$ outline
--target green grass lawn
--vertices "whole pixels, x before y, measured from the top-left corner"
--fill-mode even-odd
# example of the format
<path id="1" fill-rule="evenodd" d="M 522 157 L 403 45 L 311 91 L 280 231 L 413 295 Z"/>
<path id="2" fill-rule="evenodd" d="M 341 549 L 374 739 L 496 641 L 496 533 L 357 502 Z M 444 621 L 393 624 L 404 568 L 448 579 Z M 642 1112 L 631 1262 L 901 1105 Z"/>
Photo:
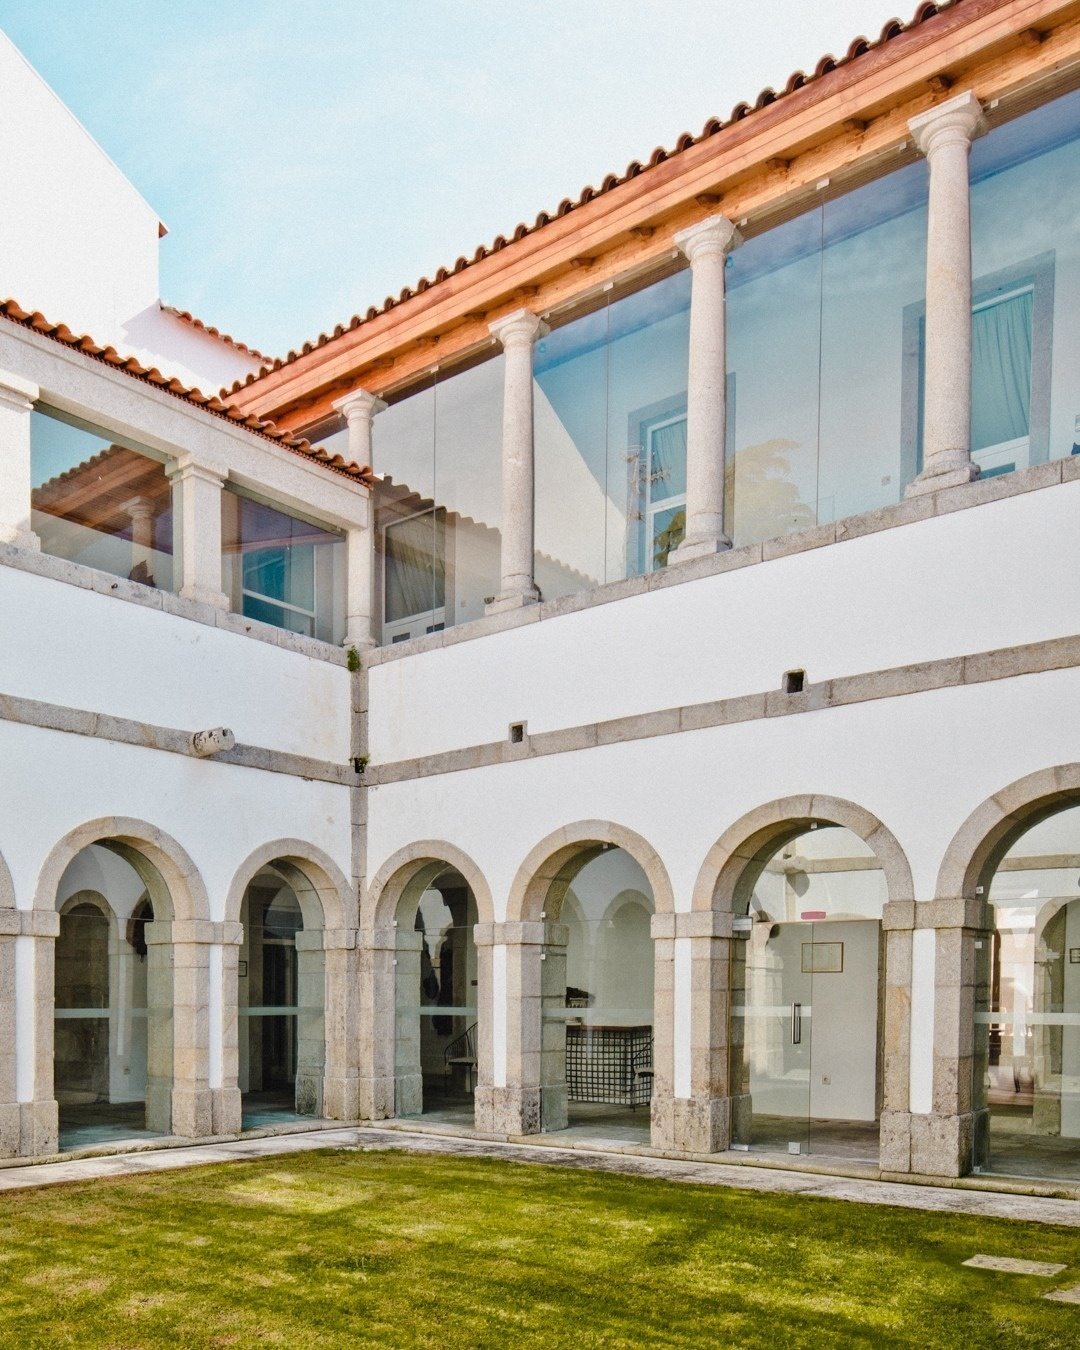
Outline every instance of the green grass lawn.
<path id="1" fill-rule="evenodd" d="M 1080 1231 L 1069 1230 L 520 1164 L 393 1152 L 325 1152 L 4 1195 L 0 1200 L 0 1346 L 441 1346 L 834 1345 L 1078 1346 L 1080 1306 L 1048 1303 L 1039 1294 L 1080 1283 Z M 1066 1262 L 1068 1269 L 1053 1280 L 965 1269 L 960 1262 L 978 1252 Z"/>

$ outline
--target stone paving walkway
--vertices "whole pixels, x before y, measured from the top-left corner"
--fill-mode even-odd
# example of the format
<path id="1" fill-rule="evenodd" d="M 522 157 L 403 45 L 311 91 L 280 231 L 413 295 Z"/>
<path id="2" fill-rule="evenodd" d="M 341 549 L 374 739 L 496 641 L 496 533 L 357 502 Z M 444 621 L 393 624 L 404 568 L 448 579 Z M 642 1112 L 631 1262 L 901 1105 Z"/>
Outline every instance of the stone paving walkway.
<path id="1" fill-rule="evenodd" d="M 324 1149 L 399 1150 L 413 1153 L 490 1158 L 781 1194 L 794 1194 L 936 1212 L 965 1214 L 1080 1227 L 1080 1201 L 812 1174 L 795 1171 L 651 1157 L 577 1147 L 572 1149 L 543 1144 L 497 1142 L 394 1128 L 349 1127 L 324 1129 L 185 1147 L 176 1147 L 0 1169 L 0 1193 L 70 1183 L 143 1174 L 202 1165 L 290 1155 Z"/>

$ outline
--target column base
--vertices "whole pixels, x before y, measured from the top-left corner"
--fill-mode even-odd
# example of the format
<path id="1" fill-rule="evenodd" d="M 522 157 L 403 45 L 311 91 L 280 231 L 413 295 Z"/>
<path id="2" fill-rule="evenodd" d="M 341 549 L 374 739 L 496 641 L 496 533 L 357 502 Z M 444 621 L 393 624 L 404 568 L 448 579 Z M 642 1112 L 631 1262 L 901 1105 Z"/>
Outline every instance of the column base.
<path id="1" fill-rule="evenodd" d="M 36 552 L 41 552 L 41 541 L 35 532 L 28 530 L 20 530 L 8 527 L 0 527 L 0 544 Z"/>
<path id="2" fill-rule="evenodd" d="M 321 1073 L 317 1071 L 297 1072 L 295 1082 L 295 1109 L 298 1114 L 322 1119 L 324 1113 L 323 1080 Z"/>
<path id="3" fill-rule="evenodd" d="M 325 1077 L 323 1081 L 322 1102 L 322 1115 L 327 1119 L 344 1121 L 352 1123 L 360 1119 L 360 1079 L 354 1078 Z"/>
<path id="4" fill-rule="evenodd" d="M 214 1092 L 208 1087 L 190 1087 L 178 1086 L 171 1089 L 171 1133 L 183 1138 L 202 1138 L 215 1134 L 214 1107 Z M 147 1125 L 154 1129 L 155 1116 L 160 1108 L 148 1090 L 147 1103 Z"/>
<path id="5" fill-rule="evenodd" d="M 242 1128 L 242 1099 L 239 1087 L 211 1089 L 212 1107 L 212 1132 L 216 1135 L 239 1134 Z"/>
<path id="6" fill-rule="evenodd" d="M 731 550 L 732 541 L 724 534 L 695 538 L 687 538 L 668 554 L 667 566 L 694 561 L 701 558 L 713 556 Z"/>
<path id="7" fill-rule="evenodd" d="M 925 470 L 905 488 L 905 497 L 909 498 L 968 483 L 978 478 L 980 474 L 979 466 L 970 462 L 968 464 L 949 468 L 937 472 Z"/>
<path id="8" fill-rule="evenodd" d="M 10 1158 L 19 1156 L 21 1138 L 21 1106 L 17 1103 L 0 1103 L 0 1158 Z"/>
<path id="9" fill-rule="evenodd" d="M 395 1080 L 394 1105 L 393 1115 L 399 1117 L 417 1117 L 423 1113 L 423 1084 L 422 1075 L 418 1073 L 397 1076 Z"/>
<path id="10" fill-rule="evenodd" d="M 17 1108 L 19 1115 L 19 1136 L 17 1154 L 23 1157 L 41 1157 L 55 1155 L 58 1151 L 58 1104 L 55 1100 L 48 1099 L 27 1103 L 19 1103 Z"/>
<path id="11" fill-rule="evenodd" d="M 178 593 L 181 599 L 190 600 L 217 609 L 228 612 L 230 604 L 229 599 L 222 591 L 195 585 L 182 586 Z"/>
<path id="12" fill-rule="evenodd" d="M 540 1133 L 542 1126 L 541 1093 L 539 1088 L 514 1088 L 477 1085 L 474 1096 L 474 1127 L 480 1133 L 505 1136 L 518 1136 Z"/>
<path id="13" fill-rule="evenodd" d="M 357 1081 L 358 1107 L 358 1119 L 362 1121 L 383 1120 L 393 1118 L 395 1111 L 396 1083 L 393 1077 L 366 1078 L 361 1076 Z"/>
<path id="14" fill-rule="evenodd" d="M 985 1110 L 954 1115 L 883 1112 L 881 1119 L 880 1167 L 884 1173 L 911 1173 L 922 1176 L 958 1177 L 970 1173 L 974 1165 L 985 1159 L 985 1141 L 988 1135 L 989 1113 Z"/>
<path id="15" fill-rule="evenodd" d="M 490 615 L 502 613 L 526 607 L 540 602 L 541 597 L 538 588 L 533 587 L 520 590 L 502 592 L 485 606 L 485 614 Z"/>
<path id="16" fill-rule="evenodd" d="M 731 1099 L 726 1097 L 702 1097 L 678 1098 L 654 1095 L 651 1104 L 651 1147 L 680 1152 L 704 1154 L 723 1152 L 729 1147 L 731 1136 Z"/>

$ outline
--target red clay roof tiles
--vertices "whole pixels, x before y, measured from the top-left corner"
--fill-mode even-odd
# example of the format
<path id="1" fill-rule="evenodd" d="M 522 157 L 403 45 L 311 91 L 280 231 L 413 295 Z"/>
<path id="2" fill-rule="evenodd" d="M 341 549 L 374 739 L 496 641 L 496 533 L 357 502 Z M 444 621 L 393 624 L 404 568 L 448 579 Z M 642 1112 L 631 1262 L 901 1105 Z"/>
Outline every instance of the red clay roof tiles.
<path id="1" fill-rule="evenodd" d="M 161 308 L 164 312 L 172 315 L 192 327 L 203 332 L 242 353 L 248 355 L 257 360 L 265 361 L 270 359 L 258 350 L 205 323 L 188 311 L 171 306 L 162 304 Z"/>
<path id="2" fill-rule="evenodd" d="M 373 480 L 371 466 L 361 466 L 291 433 L 279 430 L 272 421 L 263 420 L 224 402 L 218 397 L 203 394 L 199 389 L 186 386 L 174 377 L 165 376 L 155 367 L 146 368 L 133 356 L 123 356 L 110 346 L 103 347 L 86 334 L 75 334 L 65 325 L 52 323 L 39 312 L 26 311 L 14 299 L 0 300 L 0 318 L 40 334 L 215 415 L 285 449 L 370 487 Z"/>

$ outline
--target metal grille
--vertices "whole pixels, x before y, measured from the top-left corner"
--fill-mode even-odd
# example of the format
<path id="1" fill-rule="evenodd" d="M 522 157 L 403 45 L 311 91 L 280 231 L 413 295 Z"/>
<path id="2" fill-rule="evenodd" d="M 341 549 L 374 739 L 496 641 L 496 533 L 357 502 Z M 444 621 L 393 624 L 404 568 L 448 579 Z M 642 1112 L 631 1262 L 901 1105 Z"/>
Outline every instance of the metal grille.
<path id="1" fill-rule="evenodd" d="M 651 1098 L 653 1033 L 650 1026 L 626 1027 L 586 1027 L 570 1025 L 566 1029 L 566 1078 L 569 1101 L 629 1106 L 646 1105 Z"/>

